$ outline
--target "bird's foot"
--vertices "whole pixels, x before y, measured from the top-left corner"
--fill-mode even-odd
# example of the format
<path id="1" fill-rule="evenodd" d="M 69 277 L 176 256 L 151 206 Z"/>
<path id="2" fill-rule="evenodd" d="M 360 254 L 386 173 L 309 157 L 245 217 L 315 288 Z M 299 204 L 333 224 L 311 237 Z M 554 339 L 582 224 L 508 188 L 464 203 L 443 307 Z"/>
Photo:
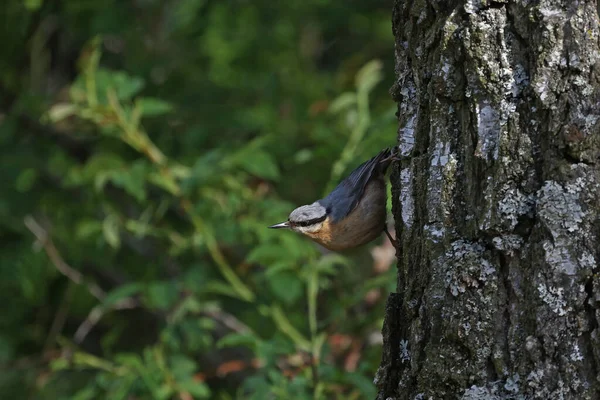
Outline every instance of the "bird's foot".
<path id="1" fill-rule="evenodd" d="M 395 248 L 397 249 L 397 244 L 396 240 L 392 237 L 387 227 L 387 225 L 384 225 L 384 229 L 383 229 L 388 238 L 394 247 Z"/>
<path id="2" fill-rule="evenodd" d="M 398 146 L 394 146 L 391 150 L 390 155 L 384 159 L 380 160 L 380 163 L 385 163 L 390 161 L 394 162 L 398 162 L 401 161 L 407 157 L 402 157 L 399 152 L 400 151 Z"/>

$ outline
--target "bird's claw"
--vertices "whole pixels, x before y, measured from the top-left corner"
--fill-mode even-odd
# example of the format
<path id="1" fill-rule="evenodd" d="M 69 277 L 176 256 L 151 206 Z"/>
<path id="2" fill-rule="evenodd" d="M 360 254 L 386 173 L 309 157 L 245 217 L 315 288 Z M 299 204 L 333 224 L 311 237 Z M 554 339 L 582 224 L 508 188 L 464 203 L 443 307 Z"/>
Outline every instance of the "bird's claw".
<path id="1" fill-rule="evenodd" d="M 397 162 L 404 160 L 402 159 L 404 158 L 400 156 L 398 146 L 394 146 L 396 147 L 393 147 L 389 156 L 381 160 L 380 159 L 380 163 L 385 163 L 390 161 Z"/>
<path id="2" fill-rule="evenodd" d="M 395 248 L 397 249 L 397 244 L 396 240 L 392 237 L 387 227 L 387 225 L 384 225 L 384 231 L 390 241 L 394 247 Z"/>

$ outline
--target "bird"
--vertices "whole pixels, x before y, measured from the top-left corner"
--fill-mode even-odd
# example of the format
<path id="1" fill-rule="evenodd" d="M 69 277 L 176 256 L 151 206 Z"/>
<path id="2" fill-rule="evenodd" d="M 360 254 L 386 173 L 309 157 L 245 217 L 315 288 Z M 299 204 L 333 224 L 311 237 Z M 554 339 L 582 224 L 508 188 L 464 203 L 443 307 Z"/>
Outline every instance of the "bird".
<path id="1" fill-rule="evenodd" d="M 331 193 L 311 204 L 298 207 L 289 214 L 288 220 L 268 227 L 272 229 L 280 229 L 287 228 L 306 236 L 329 250 L 339 252 L 355 248 L 365 244 L 375 239 L 384 231 L 394 246 L 395 242 L 387 230 L 386 219 L 386 209 L 387 197 L 384 176 L 391 162 L 397 158 L 393 148 L 386 148 L 373 157 L 360 165 L 335 187 Z"/>

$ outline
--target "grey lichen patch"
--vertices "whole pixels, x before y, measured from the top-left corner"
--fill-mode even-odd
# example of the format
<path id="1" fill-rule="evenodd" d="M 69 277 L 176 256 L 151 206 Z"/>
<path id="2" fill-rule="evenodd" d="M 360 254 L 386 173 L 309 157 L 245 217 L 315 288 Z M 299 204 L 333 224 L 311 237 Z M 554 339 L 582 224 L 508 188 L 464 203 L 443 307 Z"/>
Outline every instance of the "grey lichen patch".
<path id="1" fill-rule="evenodd" d="M 498 204 L 497 212 L 501 226 L 508 231 L 512 231 L 516 226 L 520 217 L 528 215 L 532 217 L 532 214 L 535 202 L 533 196 L 524 194 L 520 189 L 506 185 L 503 191 L 503 196 Z"/>
<path id="2" fill-rule="evenodd" d="M 462 239 L 450 243 L 450 249 L 432 262 L 432 285 L 427 295 L 427 305 L 441 315 L 441 319 L 436 327 L 434 335 L 425 353 L 425 361 L 421 376 L 426 376 L 430 379 L 446 379 L 456 383 L 459 388 L 476 380 L 489 378 L 489 371 L 486 367 L 490 358 L 501 357 L 495 354 L 494 330 L 497 322 L 499 281 L 499 270 L 490 258 L 490 253 L 483 244 Z M 437 392 L 436 398 L 443 398 L 451 393 Z M 470 376 L 472 380 L 465 380 L 465 376 Z M 469 362 L 465 361 L 469 353 Z"/>
<path id="3" fill-rule="evenodd" d="M 408 340 L 401 340 L 400 345 L 400 356 L 402 363 L 407 362 L 411 360 L 410 352 L 408 348 L 409 344 Z"/>
<path id="4" fill-rule="evenodd" d="M 591 271 L 596 270 L 597 266 L 597 263 L 593 254 L 586 250 L 583 250 L 578 258 L 578 261 L 580 268 L 585 269 Z M 600 291 L 599 294 L 600 296 Z"/>
<path id="5" fill-rule="evenodd" d="M 454 205 L 452 200 L 456 186 L 456 180 L 457 164 L 456 155 L 450 151 L 450 143 L 441 141 L 434 144 L 429 169 L 427 185 L 427 205 L 429 221 L 436 221 L 445 222 L 450 216 Z M 443 137 L 449 134 L 446 127 L 436 125 L 431 128 L 439 136 Z"/>
<path id="6" fill-rule="evenodd" d="M 412 180 L 413 182 L 412 168 L 406 168 L 401 170 L 400 176 L 401 184 L 400 198 L 402 220 L 406 227 L 409 228 L 412 226 L 414 215 L 414 208 L 413 187 Z"/>
<path id="7" fill-rule="evenodd" d="M 447 269 L 445 282 L 447 287 L 453 296 L 457 296 L 462 293 L 465 293 L 469 288 L 478 289 L 489 284 L 495 285 L 496 278 L 496 270 L 489 260 L 483 257 L 484 247 L 477 243 L 470 243 L 463 240 L 459 240 L 452 243 L 451 250 L 446 253 L 444 261 Z"/>
<path id="8" fill-rule="evenodd" d="M 573 347 L 573 351 L 571 352 L 569 357 L 571 360 L 572 361 L 582 361 L 584 358 L 582 354 L 578 344 L 576 342 Z"/>
<path id="9" fill-rule="evenodd" d="M 558 287 L 548 287 L 544 284 L 539 284 L 537 288 L 540 298 L 550 307 L 551 311 L 560 316 L 563 316 L 567 314 L 567 312 L 572 311 L 572 308 L 568 306 L 566 301 L 564 298 L 564 288 Z"/>
<path id="10" fill-rule="evenodd" d="M 443 210 L 444 218 L 445 220 L 449 219 L 454 204 L 453 197 L 455 193 L 456 187 L 457 161 L 456 157 L 453 153 L 448 156 L 448 161 L 442 168 L 442 173 L 444 185 L 442 189 L 441 198 L 444 206 Z"/>
<path id="11" fill-rule="evenodd" d="M 593 85 L 589 82 L 591 66 L 595 65 L 600 56 L 598 49 L 598 22 L 588 17 L 597 13 L 592 3 L 581 2 L 575 9 L 575 13 L 567 12 L 565 8 L 552 0 L 542 0 L 535 8 L 533 14 L 543 32 L 544 39 L 540 47 L 540 52 L 536 67 L 537 75 L 532 83 L 536 94 L 542 103 L 547 107 L 551 109 L 558 107 L 559 95 L 575 86 L 582 88 L 578 93 L 579 99 L 570 105 L 576 109 L 578 105 L 587 102 L 584 98 L 591 95 L 594 91 Z"/>
<path id="12" fill-rule="evenodd" d="M 513 78 L 524 71 L 515 72 L 511 62 L 511 48 L 508 43 L 504 28 L 507 24 L 506 9 L 487 9 L 480 12 L 469 14 L 470 25 L 463 35 L 465 50 L 471 62 L 468 67 L 469 81 L 472 87 L 476 88 L 476 92 L 494 94 L 494 102 L 498 103 L 501 99 L 514 93 L 520 92 L 519 88 L 525 85 L 526 79 L 520 79 L 519 84 Z"/>
<path id="13" fill-rule="evenodd" d="M 416 114 L 409 117 L 405 122 L 404 126 L 400 127 L 398 132 L 399 140 L 400 145 L 399 146 L 401 155 L 405 156 L 409 155 L 413 148 L 414 148 L 415 124 L 417 120 L 417 116 Z"/>
<path id="14" fill-rule="evenodd" d="M 578 265 L 578 263 L 568 247 L 561 244 L 556 245 L 550 241 L 545 240 L 542 244 L 545 254 L 545 261 L 552 267 L 553 271 L 567 275 L 575 275 Z"/>
<path id="15" fill-rule="evenodd" d="M 481 157 L 487 161 L 498 159 L 498 143 L 501 131 L 500 130 L 500 117 L 498 112 L 488 104 L 484 103 L 483 105 L 477 105 L 475 113 L 476 117 L 477 132 L 479 138 L 475 155 Z"/>
<path id="16" fill-rule="evenodd" d="M 404 80 L 399 91 L 401 100 L 399 104 L 399 115 L 407 116 L 405 120 L 400 121 L 398 132 L 398 139 L 401 156 L 408 156 L 413 149 L 415 144 L 415 128 L 418 121 L 418 114 L 415 105 L 417 98 L 417 93 L 415 85 L 412 79 L 412 73 L 407 73 L 403 76 Z"/>
<path id="17" fill-rule="evenodd" d="M 508 235 L 498 236 L 493 238 L 492 241 L 493 244 L 496 249 L 501 251 L 510 256 L 514 255 L 516 251 L 522 247 L 524 241 L 522 237 L 518 235 L 514 234 L 506 234 Z"/>
<path id="18" fill-rule="evenodd" d="M 570 167 L 573 178 L 563 185 L 555 181 L 547 181 L 538 192 L 536 208 L 538 217 L 541 224 L 551 235 L 552 240 L 543 240 L 542 245 L 545 262 L 551 267 L 550 272 L 555 276 L 574 276 L 581 273 L 584 278 L 596 267 L 596 261 L 593 254 L 588 251 L 588 247 L 594 238 L 592 226 L 598 215 L 598 186 L 597 181 L 589 166 L 581 164 L 577 164 Z M 571 298 L 578 299 L 575 288 L 566 286 Z M 553 293 L 548 289 L 544 293 Z M 555 297 L 560 293 L 556 292 Z"/>
<path id="19" fill-rule="evenodd" d="M 525 394 L 521 393 L 520 383 L 520 378 L 519 374 L 514 374 L 514 375 L 506 377 L 506 379 L 492 382 L 485 386 L 478 386 L 474 385 L 464 391 L 461 400 L 525 400 L 529 398 Z"/>
<path id="20" fill-rule="evenodd" d="M 405 42 L 395 47 L 397 48 L 395 54 L 397 79 L 391 90 L 391 94 L 398 103 L 398 115 L 399 119 L 398 130 L 398 140 L 401 156 L 409 156 L 413 150 L 415 145 L 415 129 L 419 122 L 419 111 L 417 106 L 419 102 L 419 94 L 413 74 L 408 62 L 409 58 L 407 49 L 408 44 Z"/>
<path id="21" fill-rule="evenodd" d="M 535 277 L 537 295 L 545 306 L 538 308 L 536 319 L 540 327 L 539 332 L 543 338 L 546 352 L 558 352 L 560 356 L 560 367 L 556 364 L 540 366 L 528 376 L 529 385 L 535 389 L 536 398 L 558 398 L 545 396 L 557 396 L 576 393 L 587 393 L 582 398 L 590 398 L 589 384 L 586 380 L 582 366 L 585 361 L 586 355 L 579 342 L 582 334 L 590 331 L 590 322 L 584 310 L 588 296 L 585 286 L 596 265 L 595 256 L 588 249 L 596 242 L 593 225 L 597 222 L 598 212 L 597 181 L 591 167 L 581 164 L 576 164 L 564 169 L 568 174 L 568 179 L 562 183 L 547 180 L 537 194 L 536 211 L 538 222 L 548 239 L 540 240 L 536 246 L 543 255 L 543 260 Z M 561 385 L 561 381 L 547 375 L 550 368 L 563 371 L 570 385 Z M 543 386 L 543 381 L 547 386 L 549 381 L 553 381 L 552 390 Z"/>
<path id="22" fill-rule="evenodd" d="M 425 239 L 435 244 L 440 242 L 446 234 L 446 230 L 443 224 L 439 222 L 434 223 L 425 225 L 424 230 L 425 235 Z"/>
<path id="23" fill-rule="evenodd" d="M 581 185 L 576 183 L 565 187 L 554 181 L 547 181 L 537 194 L 537 213 L 541 221 L 550 232 L 554 240 L 558 240 L 578 231 L 585 215 L 580 203 L 578 192 L 582 189 Z"/>
<path id="24" fill-rule="evenodd" d="M 549 374 L 555 375 L 556 371 L 555 367 L 548 365 L 544 365 L 529 374 L 526 379 L 526 384 L 532 396 L 529 397 L 536 400 L 559 399 L 592 399 L 588 396 L 582 397 L 574 397 L 571 391 L 562 378 L 558 377 L 552 386 L 548 385 Z"/>
<path id="25" fill-rule="evenodd" d="M 567 67 L 567 59 L 563 56 L 564 42 L 564 31 L 563 27 L 567 18 L 564 10 L 560 9 L 554 7 L 551 1 L 545 1 L 541 1 L 537 9 L 537 17 L 540 21 L 543 32 L 545 38 L 544 45 L 539 56 L 537 68 L 537 74 L 532 82 L 532 86 L 539 99 L 546 107 L 555 108 L 558 94 L 564 91 L 564 81 L 559 73 Z"/>
<path id="26" fill-rule="evenodd" d="M 442 167 L 446 165 L 449 161 L 451 156 L 450 153 L 450 144 L 448 143 L 437 142 L 434 147 L 432 154 L 431 162 L 431 166 L 436 167 Z"/>
<path id="27" fill-rule="evenodd" d="M 497 388 L 493 387 L 491 388 L 485 387 L 481 387 L 474 385 L 469 388 L 465 389 L 464 393 L 461 398 L 461 400 L 501 400 L 501 397 L 497 393 Z"/>

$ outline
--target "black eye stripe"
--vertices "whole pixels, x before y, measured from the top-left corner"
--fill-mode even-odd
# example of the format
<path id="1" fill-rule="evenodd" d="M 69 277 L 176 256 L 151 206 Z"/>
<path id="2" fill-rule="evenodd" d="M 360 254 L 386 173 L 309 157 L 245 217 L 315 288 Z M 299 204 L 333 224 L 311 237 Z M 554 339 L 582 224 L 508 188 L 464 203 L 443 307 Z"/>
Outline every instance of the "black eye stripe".
<path id="1" fill-rule="evenodd" d="M 296 221 L 298 222 L 289 221 L 290 224 L 294 226 L 306 227 L 323 221 L 327 218 L 327 215 L 324 215 L 324 216 L 317 218 L 305 221 Z"/>

